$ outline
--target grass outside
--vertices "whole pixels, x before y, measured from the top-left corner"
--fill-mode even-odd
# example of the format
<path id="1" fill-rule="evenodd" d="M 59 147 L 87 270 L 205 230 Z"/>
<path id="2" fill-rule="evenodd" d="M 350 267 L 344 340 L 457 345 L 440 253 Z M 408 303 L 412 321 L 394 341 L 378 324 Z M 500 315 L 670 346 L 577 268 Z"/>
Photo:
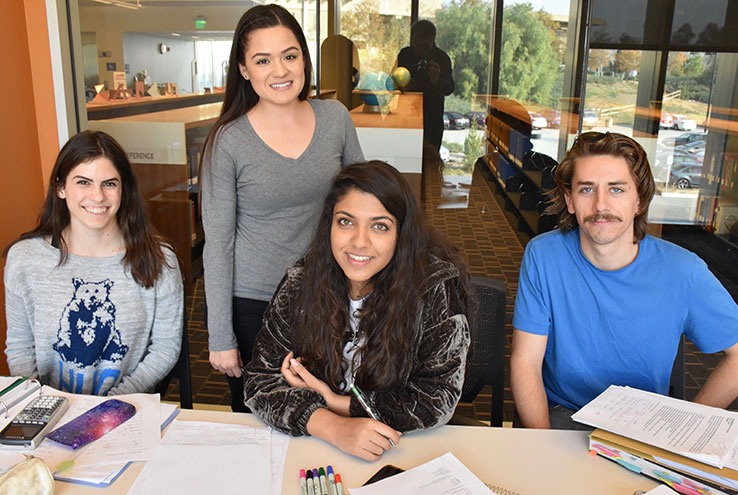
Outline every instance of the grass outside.
<path id="1" fill-rule="evenodd" d="M 630 105 L 635 105 L 637 97 L 638 81 L 628 81 L 610 80 L 602 78 L 595 80 L 588 80 L 586 90 L 585 107 L 599 112 L 603 110 Z M 663 106 L 664 111 L 674 114 L 683 114 L 693 119 L 700 125 L 705 119 L 707 115 L 707 103 L 675 98 L 666 101 Z M 634 113 L 631 109 L 612 115 L 615 124 L 632 125 Z M 522 103 L 529 111 L 544 112 L 548 107 L 533 103 Z"/>

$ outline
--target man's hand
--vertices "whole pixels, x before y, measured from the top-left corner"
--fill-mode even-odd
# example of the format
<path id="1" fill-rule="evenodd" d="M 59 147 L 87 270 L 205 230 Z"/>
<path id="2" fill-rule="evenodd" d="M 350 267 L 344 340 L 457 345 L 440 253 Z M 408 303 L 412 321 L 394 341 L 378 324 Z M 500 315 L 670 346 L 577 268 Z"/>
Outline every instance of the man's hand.
<path id="1" fill-rule="evenodd" d="M 323 381 L 315 377 L 302 363 L 302 358 L 295 358 L 292 351 L 284 359 L 281 368 L 282 373 L 290 386 L 307 388 L 320 393 L 326 402 L 330 410 L 337 414 L 344 416 L 349 416 L 350 397 L 341 395 L 334 393 L 328 385 Z"/>
<path id="2" fill-rule="evenodd" d="M 369 461 L 377 461 L 383 453 L 391 448 L 390 437 L 397 446 L 400 439 L 401 433 L 383 423 L 367 418 L 348 418 L 337 415 L 326 409 L 322 408 L 315 411 L 308 420 L 307 429 L 309 434 L 325 440 L 329 442 L 345 452 Z"/>
<path id="3" fill-rule="evenodd" d="M 242 374 L 242 369 L 243 365 L 239 351 L 237 348 L 223 351 L 209 351 L 209 360 L 213 368 L 231 377 L 240 377 Z"/>
<path id="4" fill-rule="evenodd" d="M 542 378 L 542 366 L 548 337 L 529 333 L 514 328 L 511 361 L 511 387 L 516 408 L 524 427 L 533 428 L 550 428 L 550 421 L 548 411 L 548 403 Z"/>

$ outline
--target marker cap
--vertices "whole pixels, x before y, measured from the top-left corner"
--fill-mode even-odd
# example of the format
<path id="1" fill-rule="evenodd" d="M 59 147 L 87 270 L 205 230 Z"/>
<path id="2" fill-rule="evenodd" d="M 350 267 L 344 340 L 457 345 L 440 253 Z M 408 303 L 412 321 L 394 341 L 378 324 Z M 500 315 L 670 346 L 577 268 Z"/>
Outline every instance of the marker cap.
<path id="1" fill-rule="evenodd" d="M 300 477 L 305 479 L 306 475 L 305 469 L 300 469 Z"/>
<path id="2" fill-rule="evenodd" d="M 327 468 L 327 472 L 328 474 L 332 474 L 334 473 L 333 469 L 331 465 L 328 465 Z"/>

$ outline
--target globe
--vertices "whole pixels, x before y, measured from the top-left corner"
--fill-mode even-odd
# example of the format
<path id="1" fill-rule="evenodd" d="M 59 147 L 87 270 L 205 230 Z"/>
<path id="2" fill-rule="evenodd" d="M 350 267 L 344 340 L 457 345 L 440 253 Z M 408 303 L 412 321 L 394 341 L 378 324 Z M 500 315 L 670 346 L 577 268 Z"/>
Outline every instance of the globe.
<path id="1" fill-rule="evenodd" d="M 357 89 L 361 91 L 373 92 L 376 94 L 359 94 L 362 100 L 366 105 L 383 106 L 387 106 L 394 95 L 385 92 L 395 90 L 395 83 L 389 75 L 381 71 L 369 71 L 361 74 Z"/>
<path id="2" fill-rule="evenodd" d="M 391 74 L 391 78 L 397 88 L 404 88 L 409 84 L 411 77 L 409 70 L 406 68 L 401 66 L 394 69 Z"/>

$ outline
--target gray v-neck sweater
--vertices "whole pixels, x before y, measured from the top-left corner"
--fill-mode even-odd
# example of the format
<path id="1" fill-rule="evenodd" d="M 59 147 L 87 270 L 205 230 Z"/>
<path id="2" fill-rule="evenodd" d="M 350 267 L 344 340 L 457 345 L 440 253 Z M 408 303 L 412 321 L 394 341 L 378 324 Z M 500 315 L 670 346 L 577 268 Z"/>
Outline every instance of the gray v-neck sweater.
<path id="1" fill-rule="evenodd" d="M 209 350 L 216 351 L 237 348 L 232 326 L 232 296 L 266 301 L 270 300 L 286 269 L 303 256 L 313 236 L 322 205 L 332 179 L 342 167 L 364 160 L 354 125 L 347 110 L 339 101 L 309 99 L 315 113 L 315 129 L 311 142 L 298 159 L 282 157 L 259 138 L 245 115 L 226 125 L 215 140 L 211 160 L 204 164 L 200 179 L 203 224 L 205 232 L 204 263 L 206 297 L 208 309 Z"/>

